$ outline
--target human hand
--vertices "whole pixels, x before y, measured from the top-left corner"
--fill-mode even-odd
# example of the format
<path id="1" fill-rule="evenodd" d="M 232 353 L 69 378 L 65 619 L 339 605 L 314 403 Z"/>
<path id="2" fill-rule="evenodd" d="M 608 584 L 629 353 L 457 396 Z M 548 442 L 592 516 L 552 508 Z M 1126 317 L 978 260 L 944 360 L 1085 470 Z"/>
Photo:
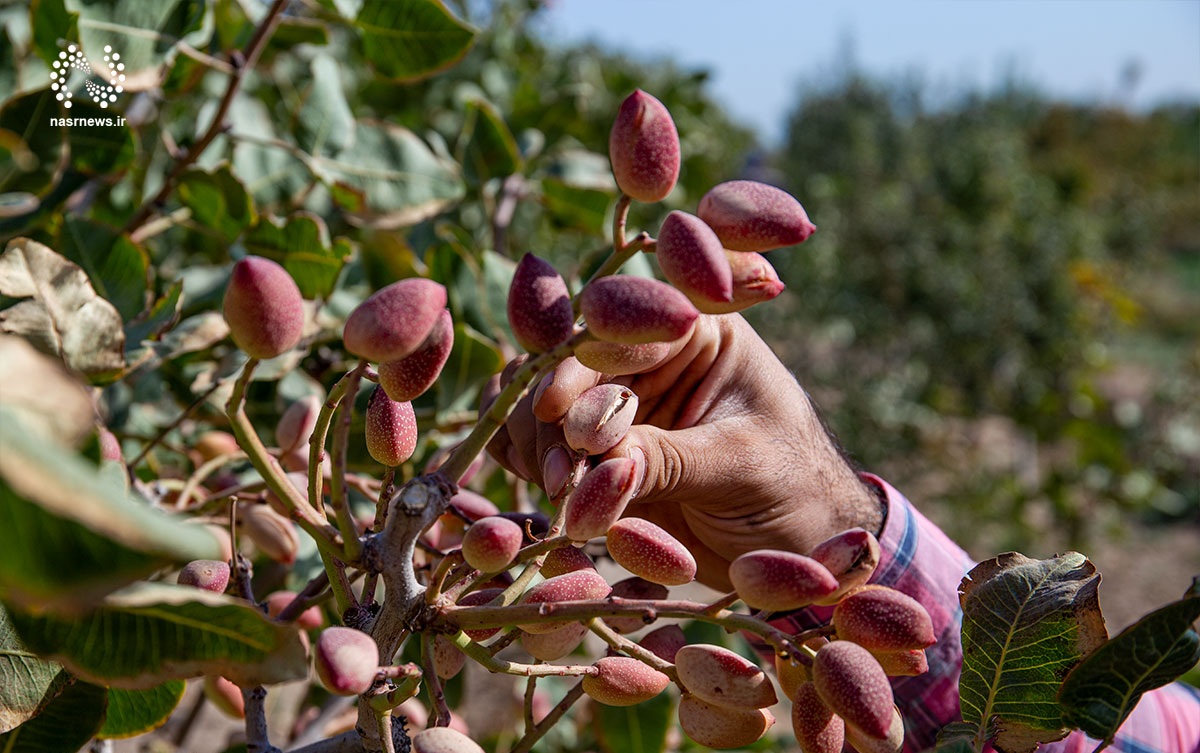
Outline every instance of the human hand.
<path id="1" fill-rule="evenodd" d="M 857 525 L 877 533 L 882 523 L 881 505 L 872 491 L 858 478 L 821 422 L 806 393 L 749 324 L 737 315 L 700 316 L 690 336 L 677 341 L 658 365 L 643 373 L 609 379 L 569 359 L 533 393 L 522 400 L 488 449 L 506 468 L 554 493 L 564 485 L 571 471 L 570 452 L 563 437 L 561 420 L 579 393 L 608 380 L 629 386 L 640 398 L 634 424 L 621 442 L 602 457 L 631 457 L 639 465 L 641 478 L 626 513 L 653 521 L 679 539 L 696 556 L 699 581 L 720 590 L 730 590 L 727 570 L 731 560 L 748 551 L 767 548 L 806 553 L 828 536 Z"/>

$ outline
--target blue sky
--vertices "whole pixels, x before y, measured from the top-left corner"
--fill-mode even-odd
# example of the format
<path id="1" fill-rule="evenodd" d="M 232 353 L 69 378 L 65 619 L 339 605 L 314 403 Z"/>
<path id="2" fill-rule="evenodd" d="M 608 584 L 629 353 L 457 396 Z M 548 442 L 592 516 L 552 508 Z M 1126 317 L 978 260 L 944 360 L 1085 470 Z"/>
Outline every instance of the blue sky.
<path id="1" fill-rule="evenodd" d="M 758 129 L 769 144 L 778 140 L 799 84 L 830 74 L 848 49 L 861 69 L 886 75 L 920 71 L 937 92 L 949 93 L 970 87 L 992 87 L 1012 71 L 1048 94 L 1073 100 L 1103 101 L 1143 108 L 1167 100 L 1200 101 L 1200 0 L 842 0 L 838 2 L 811 2 L 807 0 L 553 0 L 543 26 L 550 40 L 570 41 L 593 40 L 637 58 L 671 57 L 689 68 L 706 68 L 712 72 L 712 92 L 738 119 Z M 1122 71 L 1135 64 L 1140 74 L 1130 96 L 1121 96 Z"/>

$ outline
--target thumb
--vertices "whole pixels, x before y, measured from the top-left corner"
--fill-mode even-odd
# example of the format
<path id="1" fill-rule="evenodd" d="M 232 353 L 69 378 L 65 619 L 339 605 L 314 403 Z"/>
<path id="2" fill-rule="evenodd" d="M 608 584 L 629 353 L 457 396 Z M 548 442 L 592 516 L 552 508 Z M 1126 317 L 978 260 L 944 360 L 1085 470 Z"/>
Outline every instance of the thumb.
<path id="1" fill-rule="evenodd" d="M 678 430 L 666 430 L 647 424 L 633 425 L 619 444 L 606 453 L 603 458 L 624 457 L 632 459 L 638 468 L 638 477 L 635 481 L 634 502 L 681 501 L 686 498 L 699 503 L 713 495 L 722 493 L 722 487 L 730 485 L 727 441 L 713 425 L 709 424 Z"/>

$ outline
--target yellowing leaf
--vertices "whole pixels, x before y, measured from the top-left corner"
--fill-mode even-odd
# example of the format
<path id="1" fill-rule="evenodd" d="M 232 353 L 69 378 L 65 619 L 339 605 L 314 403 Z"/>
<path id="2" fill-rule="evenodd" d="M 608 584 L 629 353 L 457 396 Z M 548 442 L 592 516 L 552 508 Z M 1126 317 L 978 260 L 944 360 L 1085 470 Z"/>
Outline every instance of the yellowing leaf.
<path id="1" fill-rule="evenodd" d="M 0 331 L 23 336 L 43 352 L 60 357 L 69 366 L 100 383 L 119 374 L 124 365 L 124 336 L 121 317 L 113 305 L 97 294 L 86 274 L 81 268 L 46 246 L 26 238 L 18 238 L 10 242 L 0 257 L 0 294 L 22 300 L 0 313 Z"/>

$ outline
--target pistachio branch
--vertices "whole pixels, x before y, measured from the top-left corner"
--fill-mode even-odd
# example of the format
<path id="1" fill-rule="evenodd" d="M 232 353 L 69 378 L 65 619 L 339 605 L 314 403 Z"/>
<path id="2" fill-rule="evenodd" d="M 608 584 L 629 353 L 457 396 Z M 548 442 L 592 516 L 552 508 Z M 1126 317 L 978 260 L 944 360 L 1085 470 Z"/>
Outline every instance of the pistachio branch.
<path id="1" fill-rule="evenodd" d="M 340 558 L 344 558 L 343 541 L 339 532 L 324 520 L 290 482 L 276 459 L 269 454 L 245 412 L 245 393 L 253 372 L 258 363 L 258 359 L 250 358 L 234 384 L 227 406 L 227 412 L 235 438 L 268 487 L 276 496 L 292 518 L 313 538 L 322 552 Z"/>
<path id="2" fill-rule="evenodd" d="M 610 597 L 603 599 L 537 603 L 506 606 L 470 606 L 442 605 L 434 621 L 435 627 L 473 629 L 546 622 L 583 621 L 601 617 L 640 617 L 648 624 L 661 617 L 694 619 L 719 625 L 733 631 L 745 631 L 758 635 L 778 653 L 795 656 L 803 662 L 808 652 L 790 635 L 752 616 L 724 610 L 713 612 L 708 605 L 684 600 L 641 600 Z"/>
<path id="3" fill-rule="evenodd" d="M 252 688 L 246 688 L 242 690 L 245 711 L 246 743 L 247 753 L 281 753 L 280 749 L 270 744 L 266 715 L 265 703 L 267 694 L 266 688 L 260 685 Z"/>
<path id="4" fill-rule="evenodd" d="M 509 384 L 502 390 L 468 435 L 451 453 L 444 464 L 438 468 L 437 472 L 456 485 L 476 456 L 481 452 L 507 419 L 518 402 L 535 382 L 572 354 L 580 343 L 593 339 L 592 335 L 585 329 L 578 331 L 564 342 L 547 351 L 529 359 L 517 370 Z"/>
<path id="5" fill-rule="evenodd" d="M 596 675 L 597 671 L 594 666 L 585 665 L 526 664 L 496 658 L 487 649 L 474 641 L 461 630 L 454 634 L 447 636 L 459 649 L 491 672 L 527 677 L 568 676 Z"/>
<path id="6" fill-rule="evenodd" d="M 309 440 L 308 496 L 314 508 L 325 518 L 322 483 L 324 479 L 322 466 L 324 461 L 324 448 L 333 413 L 346 393 L 351 379 L 351 372 L 345 375 L 334 385 L 320 409 L 312 434 Z"/>
<path id="7" fill-rule="evenodd" d="M 360 360 L 357 366 L 349 373 L 346 383 L 345 393 L 340 402 L 337 410 L 340 418 L 335 424 L 332 450 L 331 505 L 334 509 L 337 523 L 345 543 L 346 558 L 351 562 L 359 561 L 362 551 L 362 543 L 359 538 L 357 526 L 350 509 L 345 480 L 350 428 L 352 423 L 354 403 L 363 372 L 367 365 L 366 360 Z"/>
<path id="8" fill-rule="evenodd" d="M 425 682 L 432 706 L 436 713 L 435 721 L 433 726 L 449 726 L 451 715 L 441 678 L 436 671 L 434 656 L 434 643 L 437 636 L 426 631 L 421 637 L 422 662 L 424 671 Z"/>
<path id="9" fill-rule="evenodd" d="M 617 632 L 601 620 L 596 617 L 587 622 L 588 629 L 613 648 L 639 660 L 653 668 L 667 675 L 674 683 L 679 684 L 679 678 L 674 665 L 633 641 Z"/>

